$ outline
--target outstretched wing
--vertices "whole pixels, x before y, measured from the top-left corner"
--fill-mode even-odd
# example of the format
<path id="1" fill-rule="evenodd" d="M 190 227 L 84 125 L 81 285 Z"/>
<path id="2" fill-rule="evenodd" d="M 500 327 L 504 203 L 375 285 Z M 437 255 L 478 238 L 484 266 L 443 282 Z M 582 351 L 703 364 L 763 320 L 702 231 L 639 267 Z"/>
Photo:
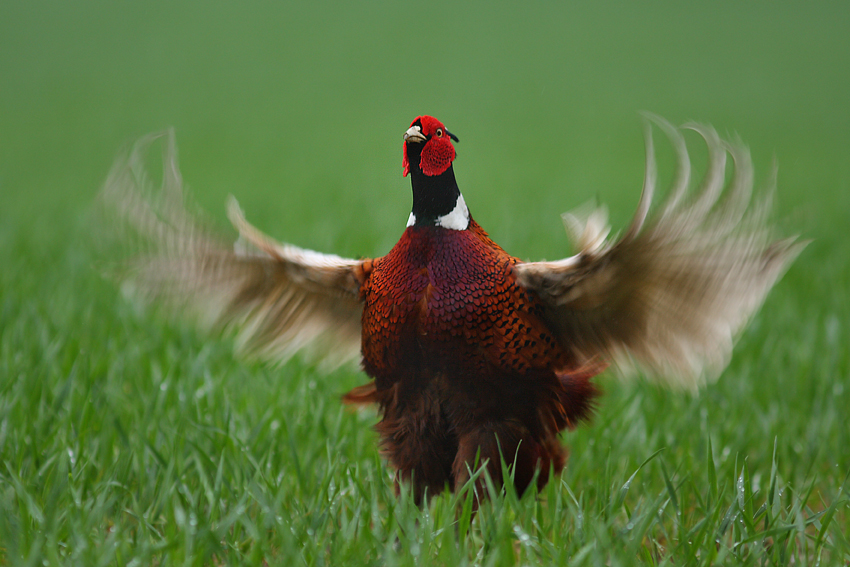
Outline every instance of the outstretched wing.
<path id="1" fill-rule="evenodd" d="M 638 365 L 651 377 L 668 386 L 694 388 L 718 374 L 729 362 L 734 338 L 764 301 L 766 294 L 805 245 L 794 238 L 775 240 L 767 224 L 774 179 L 766 196 L 752 203 L 753 169 L 748 149 L 739 142 L 722 141 L 714 129 L 693 123 L 683 126 L 701 134 L 708 147 L 708 169 L 696 193 L 690 190 L 690 161 L 681 131 L 658 117 L 650 117 L 671 140 L 678 156 L 678 171 L 668 198 L 656 215 L 648 215 L 655 188 L 656 170 L 650 123 L 646 128 L 646 178 L 638 209 L 627 232 L 616 243 L 608 239 L 607 213 L 599 208 L 586 216 L 564 215 L 565 225 L 580 251 L 576 256 L 553 262 L 518 263 L 515 267 L 520 284 L 536 293 L 545 305 L 545 319 L 562 344 L 581 360 L 603 356 L 629 375 Z M 731 156 L 735 170 L 727 187 L 725 176 L 727 156 Z"/>
<path id="2" fill-rule="evenodd" d="M 142 138 L 127 156 L 117 160 L 106 181 L 101 197 L 108 223 L 118 229 L 119 239 L 129 251 L 117 274 L 125 288 L 141 299 L 162 304 L 170 310 L 193 316 L 202 326 L 235 329 L 240 350 L 268 359 L 283 360 L 302 349 L 320 360 L 322 366 L 330 368 L 359 356 L 361 315 L 360 286 L 367 276 L 372 262 L 346 259 L 277 243 L 247 223 L 234 199 L 230 200 L 228 213 L 240 236 L 235 245 L 212 228 L 210 223 L 187 209 L 177 162 L 173 131 Z M 157 138 L 163 138 L 163 182 L 160 191 L 153 191 L 143 166 L 145 154 Z"/>

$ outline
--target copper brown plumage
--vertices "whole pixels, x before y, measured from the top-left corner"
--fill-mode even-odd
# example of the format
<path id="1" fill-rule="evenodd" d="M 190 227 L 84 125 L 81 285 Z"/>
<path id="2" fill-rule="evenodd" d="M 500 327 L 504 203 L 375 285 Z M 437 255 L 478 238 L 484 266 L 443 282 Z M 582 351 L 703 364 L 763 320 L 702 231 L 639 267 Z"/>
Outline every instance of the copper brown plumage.
<path id="1" fill-rule="evenodd" d="M 656 179 L 651 137 L 647 135 L 647 174 L 639 207 L 631 226 L 618 241 L 610 241 L 603 211 L 565 217 L 565 224 L 579 247 L 578 255 L 554 262 L 524 262 L 504 252 L 472 218 L 458 188 L 453 169 L 455 136 L 433 117 L 420 116 L 405 133 L 403 165 L 413 187 L 413 209 L 402 237 L 388 254 L 377 259 L 350 260 L 277 243 L 247 223 L 234 200 L 229 206 L 230 219 L 241 235 L 235 247 L 186 211 L 172 138 L 166 144 L 163 191 L 150 194 L 140 163 L 151 138 L 142 141 L 128 158 L 117 161 L 103 190 L 103 201 L 119 213 L 134 250 L 120 275 L 139 296 L 177 307 L 209 325 L 237 329 L 238 344 L 250 353 L 279 360 L 303 350 L 332 366 L 358 355 L 371 381 L 344 396 L 347 403 L 376 403 L 381 417 L 377 426 L 382 450 L 402 481 L 411 481 L 416 499 L 464 485 L 478 458 L 498 486 L 503 484 L 501 459 L 510 464 L 516 489 L 523 491 L 537 474 L 538 487 L 563 468 L 566 456 L 557 434 L 590 417 L 597 392 L 590 379 L 612 363 L 623 375 L 643 367 L 650 377 L 671 386 L 694 388 L 726 366 L 734 338 L 804 244 L 774 238 L 767 226 L 767 201 L 752 203 L 752 164 L 744 146 L 722 141 L 711 128 L 689 124 L 705 138 L 709 152 L 709 168 L 696 196 L 690 196 L 690 164 L 681 131 L 656 117 L 651 119 L 668 135 L 680 160 L 675 183 L 660 214 L 648 216 Z M 734 160 L 735 172 L 727 189 L 724 175 L 727 155 Z"/>
<path id="2" fill-rule="evenodd" d="M 492 462 L 491 475 L 501 480 L 500 449 L 509 462 L 522 444 L 514 475 L 518 490 L 524 490 L 539 466 L 543 484 L 551 464 L 558 473 L 565 462 L 556 435 L 567 426 L 588 417 L 595 390 L 588 382 L 590 376 L 563 350 L 541 320 L 542 308 L 532 294 L 517 285 L 513 267 L 518 262 L 494 244 L 473 220 L 468 230 L 460 231 L 431 226 L 409 226 L 396 246 L 384 257 L 375 262 L 371 275 L 364 285 L 362 348 L 364 371 L 375 379 L 373 388 L 366 387 L 347 397 L 349 401 L 378 402 L 384 417 L 378 428 L 387 457 L 405 479 L 413 474 L 418 498 L 426 487 L 431 494 L 447 485 L 456 488 L 463 484 L 480 448 L 480 459 Z"/>

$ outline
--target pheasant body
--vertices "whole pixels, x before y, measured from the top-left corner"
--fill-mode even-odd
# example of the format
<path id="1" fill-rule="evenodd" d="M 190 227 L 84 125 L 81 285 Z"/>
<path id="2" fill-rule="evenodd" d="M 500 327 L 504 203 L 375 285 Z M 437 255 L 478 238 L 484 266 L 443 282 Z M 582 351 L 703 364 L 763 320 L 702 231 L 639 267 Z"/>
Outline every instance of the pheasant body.
<path id="1" fill-rule="evenodd" d="M 595 391 L 584 376 L 575 385 L 564 379 L 574 396 L 566 404 L 560 399 L 569 395 L 556 370 L 567 376 L 573 363 L 541 321 L 542 308 L 531 294 L 518 285 L 512 268 L 518 260 L 500 249 L 472 219 L 467 230 L 411 226 L 387 255 L 377 261 L 363 288 L 365 305 L 363 315 L 362 347 L 364 371 L 376 381 L 349 395 L 349 401 L 378 401 L 384 416 L 378 427 L 386 455 L 406 480 L 412 472 L 418 498 L 427 487 L 430 494 L 464 483 L 480 446 L 482 462 L 489 458 L 494 464 L 490 474 L 501 479 L 499 447 L 506 461 L 511 463 L 521 438 L 526 443 L 514 474 L 518 490 L 525 490 L 537 466 L 545 471 L 540 480 L 544 484 L 551 462 L 558 473 L 565 459 L 555 437 L 559 431 L 587 416 Z"/>

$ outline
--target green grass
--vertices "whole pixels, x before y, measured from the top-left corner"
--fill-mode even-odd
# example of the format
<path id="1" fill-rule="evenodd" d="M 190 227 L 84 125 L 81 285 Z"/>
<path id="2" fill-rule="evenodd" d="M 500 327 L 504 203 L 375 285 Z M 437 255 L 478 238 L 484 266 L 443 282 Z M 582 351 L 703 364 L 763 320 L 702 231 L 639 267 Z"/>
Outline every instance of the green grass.
<path id="1" fill-rule="evenodd" d="M 580 7 L 380 3 L 312 6 L 145 2 L 12 2 L 0 10 L 0 565 L 563 565 L 847 565 L 850 560 L 850 353 L 850 245 L 844 235 L 850 203 L 850 164 L 846 157 L 850 127 L 847 7 L 821 4 L 761 6 L 716 2 L 702 6 Z M 777 287 L 737 345 L 731 366 L 696 397 L 600 377 L 606 393 L 594 423 L 564 436 L 572 454 L 566 471 L 539 494 L 495 496 L 470 523 L 467 494 L 439 496 L 423 511 L 393 494 L 391 476 L 375 446 L 374 413 L 344 408 L 338 397 L 366 377 L 343 369 L 327 377 L 297 360 L 277 368 L 237 360 L 227 338 L 203 336 L 186 325 L 137 311 L 100 275 L 91 204 L 119 148 L 146 132 L 175 125 L 185 177 L 201 204 L 223 223 L 224 198 L 235 193 L 252 221 L 281 240 L 350 256 L 380 256 L 397 240 L 409 211 L 408 181 L 401 178 L 401 133 L 416 114 L 434 113 L 459 135 L 457 174 L 474 216 L 507 249 L 523 258 L 554 258 L 568 253 L 558 214 L 593 198 L 610 204 L 614 224 L 623 226 L 638 200 L 643 155 L 638 111 L 647 109 L 676 121 L 698 118 L 749 142 L 759 172 L 766 177 L 774 155 L 780 164 L 777 221 L 783 231 L 815 239 Z"/>

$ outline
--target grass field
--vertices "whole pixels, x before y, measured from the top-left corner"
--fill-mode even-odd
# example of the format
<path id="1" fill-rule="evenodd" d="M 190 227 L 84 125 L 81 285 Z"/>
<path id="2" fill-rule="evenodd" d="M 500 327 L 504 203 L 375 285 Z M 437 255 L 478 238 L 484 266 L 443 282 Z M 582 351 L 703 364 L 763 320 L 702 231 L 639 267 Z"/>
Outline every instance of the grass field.
<path id="1" fill-rule="evenodd" d="M 850 565 L 850 348 L 850 243 L 845 235 L 850 202 L 849 8 L 840 3 L 734 3 L 562 6 L 546 3 L 313 3 L 310 8 L 280 3 L 10 1 L 0 4 L 0 565 L 730 565 Z M 508 251 L 528 259 L 558 258 L 570 253 L 558 214 L 595 198 L 609 205 L 614 226 L 623 227 L 636 204 L 643 174 L 640 110 L 653 111 L 676 122 L 701 120 L 747 141 L 763 180 L 775 157 L 780 167 L 776 219 L 781 232 L 814 239 L 740 339 L 728 370 L 695 396 L 599 377 L 605 396 L 594 423 L 564 436 L 572 454 L 566 471 L 539 494 L 497 496 L 472 520 L 455 512 L 465 497 L 438 496 L 424 511 L 392 493 L 391 474 L 376 452 L 373 412 L 353 412 L 340 405 L 339 396 L 366 377 L 345 369 L 326 375 L 296 359 L 279 368 L 238 360 L 227 337 L 205 337 L 186 324 L 136 310 L 97 270 L 99 242 L 91 205 L 117 152 L 143 133 L 175 126 L 185 179 L 199 202 L 223 225 L 226 194 L 236 194 L 252 222 L 283 241 L 352 257 L 383 255 L 400 235 L 410 208 L 409 181 L 401 177 L 401 135 L 416 114 L 434 114 L 461 138 L 455 171 L 474 216 Z"/>

